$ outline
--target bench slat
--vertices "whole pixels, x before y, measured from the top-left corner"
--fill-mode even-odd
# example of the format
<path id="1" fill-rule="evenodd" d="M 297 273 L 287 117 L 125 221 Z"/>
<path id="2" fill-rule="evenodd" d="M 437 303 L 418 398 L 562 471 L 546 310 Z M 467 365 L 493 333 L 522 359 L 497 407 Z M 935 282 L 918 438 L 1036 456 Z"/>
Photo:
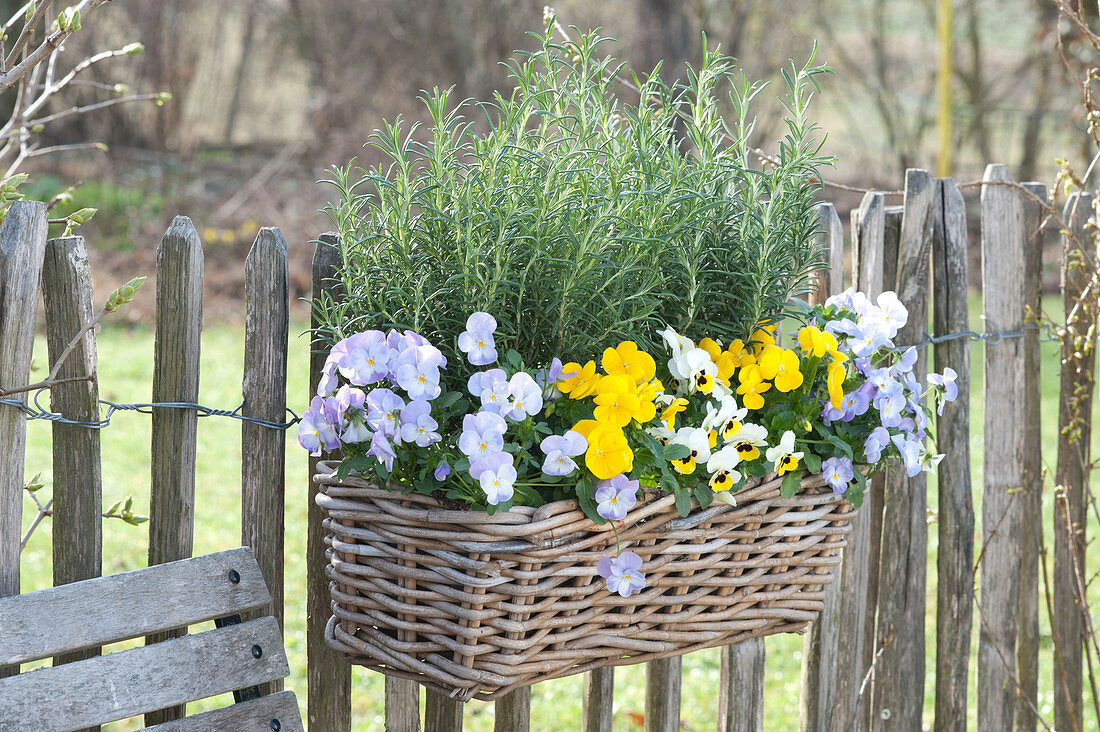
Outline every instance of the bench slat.
<path id="1" fill-rule="evenodd" d="M 0 600 L 0 663 L 21 663 L 146 635 L 156 631 L 185 626 L 264 606 L 271 600 L 252 551 L 243 547 L 219 553 L 56 587 Z M 235 570 L 241 579 L 235 583 L 229 579 L 230 570 Z"/>
<path id="2" fill-rule="evenodd" d="M 42 669 L 0 680 L 0 730 L 35 730 L 39 732 L 59 732 L 101 724 L 255 685 L 290 674 L 278 624 L 272 616 L 61 666 Z M 260 658 L 254 658 L 253 647 L 257 645 L 261 648 Z"/>
<path id="3" fill-rule="evenodd" d="M 289 690 L 278 693 L 147 728 L 153 732 L 272 732 L 272 720 L 278 720 L 280 732 L 304 732 L 295 694 Z"/>

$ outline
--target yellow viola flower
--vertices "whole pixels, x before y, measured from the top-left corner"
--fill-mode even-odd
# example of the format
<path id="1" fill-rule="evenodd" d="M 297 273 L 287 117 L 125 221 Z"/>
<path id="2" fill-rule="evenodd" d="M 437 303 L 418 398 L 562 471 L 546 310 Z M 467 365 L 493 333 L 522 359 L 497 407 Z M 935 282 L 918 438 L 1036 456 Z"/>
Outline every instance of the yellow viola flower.
<path id="1" fill-rule="evenodd" d="M 749 423 L 744 423 L 732 443 L 739 457 L 741 462 L 748 462 L 757 459 L 760 455 L 760 447 L 766 446 L 767 430 L 763 426 Z"/>
<path id="2" fill-rule="evenodd" d="M 616 374 L 602 377 L 596 386 L 594 417 L 597 421 L 610 423 L 620 427 L 625 427 L 639 413 L 641 404 L 634 379 L 624 374 Z"/>
<path id="3" fill-rule="evenodd" d="M 688 404 L 688 400 L 684 398 L 675 398 L 662 413 L 661 420 L 664 421 L 669 430 L 675 430 L 675 416 L 686 409 Z"/>
<path id="4" fill-rule="evenodd" d="M 750 345 L 753 357 L 759 356 L 762 351 L 767 347 L 776 345 L 774 334 L 777 324 L 773 323 L 772 324 L 758 328 L 752 335 L 750 339 Z"/>
<path id="5" fill-rule="evenodd" d="M 639 402 L 639 407 L 634 417 L 640 424 L 645 424 L 653 421 L 657 413 L 656 400 L 659 394 L 663 393 L 663 385 L 659 379 L 652 379 L 647 382 L 639 384 L 637 391 Z"/>
<path id="6" fill-rule="evenodd" d="M 829 396 L 831 405 L 836 409 L 840 409 L 844 394 L 843 391 L 843 386 L 846 376 L 846 370 L 842 361 L 834 360 L 829 366 L 827 372 L 827 389 Z"/>
<path id="7" fill-rule="evenodd" d="M 803 452 L 794 450 L 794 443 L 795 437 L 793 431 L 788 430 L 782 436 L 780 442 L 776 445 L 767 449 L 766 454 L 766 459 L 773 464 L 777 476 L 782 476 L 786 473 L 794 470 L 798 467 L 799 461 L 803 456 Z"/>
<path id="8" fill-rule="evenodd" d="M 692 390 L 708 395 L 713 391 L 716 381 L 715 375 L 704 372 L 700 372 L 694 376 L 692 383 Z"/>
<path id="9" fill-rule="evenodd" d="M 747 348 L 741 339 L 735 339 L 728 347 L 726 351 L 735 362 L 738 367 L 743 368 L 755 364 L 756 359 L 751 348 Z"/>
<path id="10" fill-rule="evenodd" d="M 582 399 L 592 394 L 601 378 L 596 371 L 596 363 L 590 360 L 583 367 L 574 361 L 563 365 L 563 373 L 575 373 L 570 379 L 557 382 L 558 389 L 563 393 L 568 395 L 573 399 Z"/>
<path id="11" fill-rule="evenodd" d="M 714 429 L 710 429 L 708 437 L 710 447 L 712 451 L 717 445 L 718 437 L 718 432 Z"/>
<path id="12" fill-rule="evenodd" d="M 805 326 L 798 331 L 798 342 L 803 353 L 820 358 L 827 353 L 836 353 L 838 345 L 835 336 L 814 326 Z"/>
<path id="13" fill-rule="evenodd" d="M 698 343 L 698 347 L 702 349 L 708 353 L 713 361 L 717 362 L 719 357 L 722 352 L 721 346 L 714 340 L 708 337 L 703 339 Z"/>
<path id="14" fill-rule="evenodd" d="M 608 423 L 599 423 L 587 434 L 588 448 L 585 454 L 585 464 L 596 477 L 602 480 L 608 480 L 620 474 L 629 473 L 633 466 L 633 453 L 621 428 Z"/>
<path id="15" fill-rule="evenodd" d="M 601 364 L 606 374 L 611 375 L 628 375 L 637 383 L 641 384 L 649 381 L 655 377 L 655 361 L 648 353 L 641 351 L 633 341 L 624 341 L 615 348 L 608 348 L 604 351 Z"/>
<path id="16" fill-rule="evenodd" d="M 714 360 L 717 367 L 717 379 L 728 386 L 739 364 L 739 359 L 728 351 L 723 351 Z"/>
<path id="17" fill-rule="evenodd" d="M 760 356 L 759 367 L 762 378 L 771 379 L 778 390 L 784 392 L 790 392 L 802 385 L 804 378 L 799 369 L 800 365 L 797 355 L 793 351 L 774 346 L 765 347 Z"/>
<path id="18" fill-rule="evenodd" d="M 589 435 L 600 423 L 593 419 L 588 419 L 577 422 L 571 429 L 587 439 Z"/>
<path id="19" fill-rule="evenodd" d="M 761 409 L 764 405 L 764 398 L 760 395 L 770 390 L 772 384 L 763 380 L 759 365 L 754 365 L 747 368 L 742 368 L 737 375 L 740 383 L 736 393 L 742 397 L 742 405 L 748 409 Z"/>

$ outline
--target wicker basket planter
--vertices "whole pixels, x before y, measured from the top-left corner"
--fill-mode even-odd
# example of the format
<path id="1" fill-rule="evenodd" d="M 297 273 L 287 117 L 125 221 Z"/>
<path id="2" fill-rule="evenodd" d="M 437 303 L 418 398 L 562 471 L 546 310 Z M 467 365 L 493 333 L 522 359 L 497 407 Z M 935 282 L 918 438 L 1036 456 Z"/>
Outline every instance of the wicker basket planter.
<path id="1" fill-rule="evenodd" d="M 326 631 L 327 642 L 354 663 L 436 687 L 461 701 L 495 699 L 515 688 L 600 667 L 637 663 L 775 633 L 803 630 L 823 607 L 823 586 L 832 581 L 854 510 L 816 475 L 803 475 L 801 493 L 787 500 L 780 496 L 780 479 L 764 480 L 737 493 L 738 506 L 717 504 L 681 518 L 670 496 L 651 496 L 634 508 L 618 530 L 623 547 L 641 555 L 648 586 L 627 599 L 610 593 L 596 571 L 598 556 L 614 551 L 615 536 L 608 525 L 596 526 L 571 500 L 535 508 L 520 507 L 494 516 L 472 511 L 444 509 L 434 498 L 382 490 L 354 475 L 343 481 L 335 479 L 336 462 L 319 464 L 317 501 L 326 515 L 333 614 Z"/>

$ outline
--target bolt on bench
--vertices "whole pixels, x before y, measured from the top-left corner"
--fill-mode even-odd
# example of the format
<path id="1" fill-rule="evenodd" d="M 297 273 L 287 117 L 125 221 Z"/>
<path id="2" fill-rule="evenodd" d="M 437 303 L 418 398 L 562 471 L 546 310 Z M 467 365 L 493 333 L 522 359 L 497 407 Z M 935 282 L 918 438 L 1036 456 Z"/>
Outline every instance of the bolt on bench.
<path id="1" fill-rule="evenodd" d="M 278 623 L 272 616 L 241 622 L 240 613 L 266 608 L 271 598 L 251 549 L 242 548 L 0 599 L 0 666 L 97 652 L 99 646 L 216 620 L 215 629 L 118 652 L 95 656 L 0 679 L 0 731 L 58 732 L 82 729 L 233 691 L 236 704 L 151 727 L 161 732 L 301 732 L 303 728 L 295 696 L 290 690 L 261 697 L 258 685 L 287 677 L 289 670 Z"/>

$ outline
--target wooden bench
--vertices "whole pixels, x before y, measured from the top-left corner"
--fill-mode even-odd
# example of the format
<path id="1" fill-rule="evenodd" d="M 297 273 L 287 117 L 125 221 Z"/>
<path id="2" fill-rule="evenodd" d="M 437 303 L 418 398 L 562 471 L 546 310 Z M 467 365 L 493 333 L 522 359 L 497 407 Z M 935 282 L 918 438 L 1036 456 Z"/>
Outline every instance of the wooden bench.
<path id="1" fill-rule="evenodd" d="M 279 627 L 273 616 L 241 622 L 239 614 L 267 608 L 271 599 L 251 549 L 242 548 L 0 599 L 0 665 L 24 663 L 77 653 L 95 653 L 100 646 L 216 620 L 216 628 L 156 643 L 31 671 L 0 680 L 0 731 L 56 732 L 86 728 L 231 692 L 237 704 L 153 726 L 161 732 L 252 732 L 301 732 L 303 728 L 295 695 L 288 690 L 261 697 L 257 685 L 285 678 L 289 672 Z"/>

